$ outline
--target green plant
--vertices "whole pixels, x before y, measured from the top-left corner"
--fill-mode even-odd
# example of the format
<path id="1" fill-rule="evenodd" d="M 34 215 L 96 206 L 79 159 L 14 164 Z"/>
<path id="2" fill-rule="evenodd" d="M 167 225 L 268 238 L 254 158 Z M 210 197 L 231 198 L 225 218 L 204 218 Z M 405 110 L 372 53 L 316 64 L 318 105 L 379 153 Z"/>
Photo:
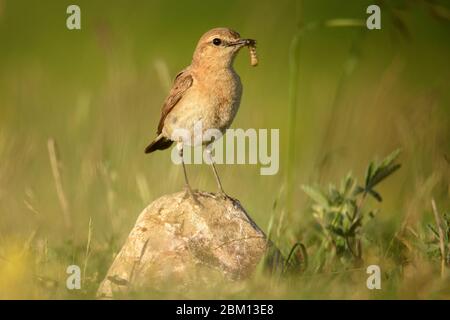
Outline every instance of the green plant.
<path id="1" fill-rule="evenodd" d="M 430 231 L 431 235 L 431 239 L 428 243 L 428 248 L 427 252 L 433 257 L 438 257 L 442 259 L 443 255 L 447 265 L 450 265 L 450 253 L 448 252 L 444 255 L 441 253 L 444 252 L 445 254 L 446 248 L 450 248 L 450 215 L 444 214 L 442 221 L 442 227 L 437 227 L 431 224 L 427 224 L 427 226 Z M 441 234 L 441 230 L 443 231 Z"/>
<path id="2" fill-rule="evenodd" d="M 422 244 L 425 248 L 425 250 L 430 258 L 433 259 L 439 258 L 441 262 L 441 274 L 444 278 L 445 274 L 446 268 L 450 266 L 450 215 L 445 214 L 441 217 L 437 209 L 434 199 L 432 199 L 432 207 L 436 225 L 428 224 L 427 225 L 429 232 L 428 236 L 429 240 L 427 241 L 423 241 Z"/>
<path id="3" fill-rule="evenodd" d="M 363 186 L 358 185 L 356 180 L 350 172 L 341 182 L 339 187 L 330 184 L 328 190 L 324 191 L 317 187 L 309 186 L 302 186 L 303 191 L 315 202 L 312 206 L 313 215 L 320 228 L 319 234 L 321 239 L 319 252 L 323 252 L 332 249 L 333 255 L 341 259 L 353 262 L 359 264 L 362 260 L 362 244 L 361 242 L 362 234 L 361 230 L 366 220 L 366 217 L 372 218 L 375 214 L 375 210 L 363 210 L 363 206 L 368 194 L 378 201 L 382 201 L 382 197 L 374 188 L 382 181 L 400 168 L 400 164 L 395 162 L 398 156 L 400 151 L 396 150 L 380 162 L 372 161 L 367 169 Z"/>

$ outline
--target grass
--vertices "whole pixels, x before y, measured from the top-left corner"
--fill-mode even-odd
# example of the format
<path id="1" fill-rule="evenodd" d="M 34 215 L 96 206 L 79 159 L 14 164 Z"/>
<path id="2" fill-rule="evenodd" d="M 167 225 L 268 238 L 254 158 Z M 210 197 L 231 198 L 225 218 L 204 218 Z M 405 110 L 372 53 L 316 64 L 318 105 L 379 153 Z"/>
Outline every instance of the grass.
<path id="1" fill-rule="evenodd" d="M 368 2 L 347 1 L 345 5 L 327 1 L 303 1 L 296 14 L 296 1 L 272 3 L 217 2 L 213 4 L 218 17 L 196 3 L 160 2 L 137 4 L 79 1 L 83 16 L 81 33 L 64 29 L 65 2 L 48 0 L 37 3 L 0 0 L 0 36 L 6 49 L 0 51 L 0 298 L 63 299 L 91 299 L 143 207 L 161 195 L 179 191 L 183 185 L 182 168 L 171 163 L 169 151 L 145 156 L 142 148 L 153 138 L 162 102 L 167 92 L 167 80 L 189 63 L 195 42 L 201 33 L 214 26 L 231 26 L 244 35 L 258 40 L 259 67 L 250 68 L 247 54 L 241 54 L 235 63 L 245 88 L 241 106 L 233 128 L 280 128 L 280 174 L 260 177 L 258 165 L 218 165 L 225 191 L 238 198 L 256 222 L 288 258 L 283 276 L 268 278 L 262 267 L 247 281 L 184 293 L 167 291 L 142 293 L 138 298 L 242 298 L 347 299 L 450 298 L 448 263 L 450 190 L 449 184 L 450 70 L 448 65 L 450 25 L 447 18 L 448 8 L 442 3 L 425 1 L 404 5 L 397 0 L 382 8 L 383 22 L 381 31 L 367 31 L 358 38 L 359 27 L 341 28 L 342 23 L 364 20 Z M 373 177 L 378 161 L 367 171 L 370 161 L 388 154 L 399 147 L 403 150 L 395 162 L 403 167 L 374 188 L 368 188 L 366 176 Z M 192 185 L 203 190 L 215 190 L 214 178 L 206 165 L 187 167 Z M 353 190 L 344 197 L 347 206 L 354 209 L 349 219 L 327 207 L 327 202 L 342 200 L 331 195 L 344 193 L 346 181 L 351 181 Z M 82 290 L 66 290 L 66 268 L 74 263 L 82 269 Z M 372 263 L 382 267 L 382 290 L 368 290 L 366 267 Z M 301 38 L 301 45 L 289 58 L 290 46 L 298 33 L 299 14 L 303 25 L 318 25 Z M 326 203 L 309 198 L 302 186 L 312 186 L 326 195 Z M 363 221 L 350 232 L 361 211 Z M 363 193 L 354 194 L 360 185 Z M 338 186 L 344 176 L 343 190 Z"/>

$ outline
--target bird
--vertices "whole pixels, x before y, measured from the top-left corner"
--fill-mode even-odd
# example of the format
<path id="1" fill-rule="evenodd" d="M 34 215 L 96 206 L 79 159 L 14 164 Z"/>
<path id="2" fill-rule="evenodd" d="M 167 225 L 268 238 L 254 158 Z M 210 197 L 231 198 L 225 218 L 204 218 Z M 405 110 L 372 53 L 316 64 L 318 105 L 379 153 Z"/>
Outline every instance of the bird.
<path id="1" fill-rule="evenodd" d="M 177 130 L 183 129 L 190 133 L 189 139 L 194 139 L 194 128 L 197 123 L 201 122 L 202 133 L 210 129 L 218 129 L 223 135 L 230 126 L 239 108 L 242 94 L 242 84 L 239 76 L 233 67 L 233 63 L 240 49 L 247 46 L 251 49 L 252 66 L 254 64 L 256 43 L 255 39 L 242 39 L 239 33 L 229 28 L 213 28 L 203 34 L 198 42 L 194 52 L 191 64 L 176 75 L 171 89 L 162 107 L 160 120 L 156 132 L 157 136 L 145 149 L 145 153 L 151 153 L 157 150 L 164 150 L 168 148 L 175 142 L 181 159 L 184 175 L 186 191 L 195 198 L 189 182 L 183 157 L 183 151 L 187 145 L 186 140 L 176 137 Z M 217 171 L 211 156 L 211 148 L 206 148 L 220 194 L 228 197 L 224 191 Z M 201 145 L 210 146 L 214 138 L 201 138 Z"/>

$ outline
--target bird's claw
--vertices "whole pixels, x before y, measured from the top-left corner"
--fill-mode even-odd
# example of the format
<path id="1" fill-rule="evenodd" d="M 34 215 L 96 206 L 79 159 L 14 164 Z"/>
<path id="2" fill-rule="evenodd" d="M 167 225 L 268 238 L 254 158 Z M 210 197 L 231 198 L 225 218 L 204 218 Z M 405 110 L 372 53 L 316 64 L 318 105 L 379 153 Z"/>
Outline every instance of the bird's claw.
<path id="1" fill-rule="evenodd" d="M 218 198 L 225 200 L 231 199 L 230 196 L 229 196 L 222 190 L 221 189 L 218 193 Z"/>
<path id="2" fill-rule="evenodd" d="M 196 205 L 200 205 L 200 203 L 196 196 L 190 187 L 191 186 L 186 185 L 185 188 L 185 193 L 183 197 L 183 199 L 192 199 Z"/>

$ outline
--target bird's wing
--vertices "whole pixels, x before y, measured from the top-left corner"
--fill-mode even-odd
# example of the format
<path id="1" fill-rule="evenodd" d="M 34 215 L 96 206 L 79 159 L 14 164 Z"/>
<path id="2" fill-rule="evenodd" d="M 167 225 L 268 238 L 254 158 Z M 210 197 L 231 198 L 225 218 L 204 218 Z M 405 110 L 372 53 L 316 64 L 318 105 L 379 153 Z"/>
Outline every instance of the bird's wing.
<path id="1" fill-rule="evenodd" d="M 171 90 L 162 108 L 161 117 L 158 127 L 157 134 L 161 133 L 163 128 L 165 119 L 170 112 L 181 99 L 186 91 L 191 87 L 193 82 L 193 78 L 188 69 L 188 67 L 179 73 L 178 73 L 175 79 Z"/>

